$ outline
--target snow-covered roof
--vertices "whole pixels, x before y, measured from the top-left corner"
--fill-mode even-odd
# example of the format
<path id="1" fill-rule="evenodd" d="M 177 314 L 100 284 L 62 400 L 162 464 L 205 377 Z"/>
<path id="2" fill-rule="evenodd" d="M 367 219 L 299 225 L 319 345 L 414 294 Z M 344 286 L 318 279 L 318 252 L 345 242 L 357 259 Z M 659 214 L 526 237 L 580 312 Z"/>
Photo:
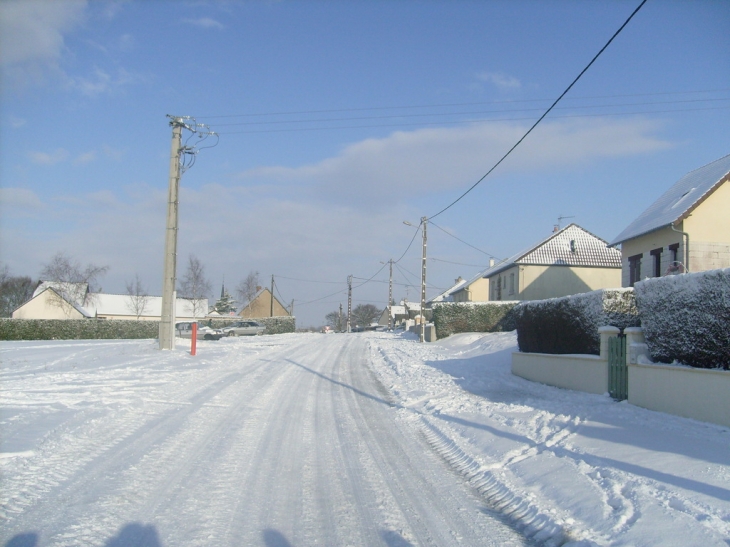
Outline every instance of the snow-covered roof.
<path id="1" fill-rule="evenodd" d="M 447 290 L 436 296 L 427 301 L 427 303 L 444 302 L 453 300 L 452 295 L 463 287 L 467 284 L 467 280 L 459 278 L 455 284 Z"/>
<path id="2" fill-rule="evenodd" d="M 730 179 L 730 154 L 687 174 L 679 180 L 661 196 L 614 239 L 610 244 L 612 246 L 670 225 L 675 224 L 684 219 L 719 186 Z"/>
<path id="3" fill-rule="evenodd" d="M 89 289 L 88 283 L 79 283 L 50 281 L 41 281 L 38 285 L 33 293 L 32 297 L 36 297 L 47 289 L 50 288 L 60 295 L 64 295 L 64 299 L 68 300 L 73 299 L 76 304 L 82 304 L 85 297 Z"/>
<path id="4" fill-rule="evenodd" d="M 98 293 L 90 293 L 87 298 L 85 307 L 92 316 L 99 315 L 108 315 L 123 316 L 136 315 L 134 311 L 129 295 L 108 294 Z M 141 316 L 148 317 L 161 317 L 162 297 L 156 296 L 148 296 L 148 300 Z M 193 304 L 191 300 L 181 298 L 177 298 L 175 313 L 177 317 L 194 317 Z M 208 308 L 208 299 L 201 299 L 201 303 L 198 309 L 207 312 Z"/>
<path id="5" fill-rule="evenodd" d="M 621 268 L 621 253 L 617 249 L 608 247 L 606 241 L 592 234 L 574 223 L 571 224 L 551 235 L 527 250 L 516 254 L 505 261 L 483 272 L 482 277 L 489 277 L 517 264 L 561 266 Z"/>

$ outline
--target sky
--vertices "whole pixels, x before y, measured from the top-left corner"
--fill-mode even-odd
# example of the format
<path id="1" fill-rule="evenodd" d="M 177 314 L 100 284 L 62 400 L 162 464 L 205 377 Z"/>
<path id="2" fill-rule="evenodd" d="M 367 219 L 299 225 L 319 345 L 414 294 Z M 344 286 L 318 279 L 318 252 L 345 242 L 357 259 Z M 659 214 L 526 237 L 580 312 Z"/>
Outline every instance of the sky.
<path id="1" fill-rule="evenodd" d="M 468 195 L 441 213 L 494 166 L 563 92 L 639 5 L 639 1 L 462 1 L 331 2 L 319 1 L 0 1 L 0 6 L 0 263 L 14 275 L 37 277 L 53 255 L 61 251 L 83 263 L 110 266 L 100 284 L 104 292 L 124 294 L 126 282 L 138 276 L 152 295 L 161 293 L 171 134 L 167 115 L 184 116 L 218 134 L 204 141 L 188 131 L 189 143 L 202 147 L 180 182 L 178 278 L 191 255 L 200 259 L 218 297 L 223 282 L 231 290 L 252 271 L 259 272 L 262 285 L 269 286 L 273 274 L 278 298 L 293 307 L 299 327 L 323 325 L 325 314 L 347 304 L 347 276 L 353 275 L 353 303 L 388 304 L 388 260 L 399 260 L 394 269 L 394 299 L 420 300 L 421 235 L 414 226 L 428 217 L 428 298 L 488 267 L 489 258 L 506 258 L 548 237 L 555 225 L 573 222 L 609 242 L 682 175 L 730 153 L 727 129 L 730 124 L 730 9 L 725 1 L 649 0 L 554 109 L 506 159 Z"/>

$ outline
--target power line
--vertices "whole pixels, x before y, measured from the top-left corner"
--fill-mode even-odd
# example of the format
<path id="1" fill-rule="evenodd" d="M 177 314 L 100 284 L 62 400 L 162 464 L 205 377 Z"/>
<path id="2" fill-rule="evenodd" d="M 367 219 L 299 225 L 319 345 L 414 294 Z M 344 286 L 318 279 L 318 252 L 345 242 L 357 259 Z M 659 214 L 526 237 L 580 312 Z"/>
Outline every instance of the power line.
<path id="1" fill-rule="evenodd" d="M 488 101 L 453 103 L 445 103 L 375 107 L 356 107 L 336 109 L 319 109 L 295 111 L 288 111 L 253 113 L 196 116 L 200 119 L 213 119 L 247 117 L 257 117 L 291 115 L 302 115 L 355 112 L 397 110 L 432 108 L 441 108 L 501 104 L 530 103 L 546 102 L 551 99 L 512 99 L 496 101 Z M 655 92 L 648 93 L 621 94 L 572 97 L 570 100 L 614 99 L 628 97 L 642 97 L 676 95 L 684 95 L 706 93 L 718 93 L 730 91 L 730 87 L 721 89 Z"/>
<path id="2" fill-rule="evenodd" d="M 543 114 L 528 130 L 507 152 L 493 167 L 465 192 L 455 200 L 437 213 L 428 217 L 431 219 L 435 218 L 450 208 L 461 200 L 475 188 L 511 154 L 550 112 L 569 91 L 607 48 L 648 0 L 642 0 L 638 7 L 632 13 L 628 18 L 587 65 L 563 92 Z"/>
<path id="3" fill-rule="evenodd" d="M 495 256 L 474 246 L 459 238 L 448 232 L 439 226 L 434 223 L 429 219 L 429 223 L 437 228 L 446 234 L 460 242 L 492 258 L 496 258 Z"/>
<path id="4" fill-rule="evenodd" d="M 435 116 L 445 116 L 495 114 L 501 113 L 542 111 L 542 108 L 519 108 L 513 109 L 486 110 L 453 112 L 431 112 L 408 114 L 396 114 L 373 116 L 343 117 L 311 119 L 285 120 L 251 121 L 228 123 L 217 123 L 216 127 L 271 125 L 306 123 L 333 122 L 409 118 Z M 671 101 L 663 101 L 632 103 L 610 104 L 579 105 L 556 107 L 555 110 L 581 109 L 612 108 L 631 106 L 639 106 L 706 102 L 730 101 L 730 98 L 713 98 L 709 99 L 691 99 Z"/>

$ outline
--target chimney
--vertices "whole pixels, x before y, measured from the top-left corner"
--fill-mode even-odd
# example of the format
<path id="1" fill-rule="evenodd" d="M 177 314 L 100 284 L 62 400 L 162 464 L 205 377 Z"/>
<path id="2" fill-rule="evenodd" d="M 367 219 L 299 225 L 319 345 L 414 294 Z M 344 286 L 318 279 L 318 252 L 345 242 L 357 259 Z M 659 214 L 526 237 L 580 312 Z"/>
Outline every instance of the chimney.
<path id="1" fill-rule="evenodd" d="M 559 230 L 559 225 L 554 225 L 553 229 L 553 233 L 557 233 Z"/>
<path id="2" fill-rule="evenodd" d="M 495 262 L 495 260 L 494 258 L 490 258 L 489 262 L 489 266 L 490 268 L 494 266 Z"/>

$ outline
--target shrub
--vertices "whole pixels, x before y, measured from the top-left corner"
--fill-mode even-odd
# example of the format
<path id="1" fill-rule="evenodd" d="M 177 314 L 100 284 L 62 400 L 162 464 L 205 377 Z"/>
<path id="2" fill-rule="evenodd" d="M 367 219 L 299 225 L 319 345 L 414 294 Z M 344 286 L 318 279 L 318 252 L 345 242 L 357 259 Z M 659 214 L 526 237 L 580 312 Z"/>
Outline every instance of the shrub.
<path id="1" fill-rule="evenodd" d="M 521 302 L 514 311 L 520 351 L 554 354 L 591 354 L 598 355 L 600 351 L 600 339 L 597 327 L 611 325 L 622 329 L 631 326 L 638 326 L 640 322 L 634 296 L 633 289 L 602 289 L 596 291 L 546 300 Z"/>
<path id="2" fill-rule="evenodd" d="M 635 284 L 636 299 L 642 320 L 642 325 L 651 357 L 656 362 L 670 363 L 675 361 L 699 368 L 730 368 L 730 268 L 689 274 L 648 279 Z"/>
<path id="3" fill-rule="evenodd" d="M 435 326 L 438 340 L 457 333 L 468 332 L 485 332 L 510 331 L 515 329 L 514 315 L 512 311 L 518 302 L 494 302 L 448 303 L 434 303 L 432 311 L 432 319 Z"/>

